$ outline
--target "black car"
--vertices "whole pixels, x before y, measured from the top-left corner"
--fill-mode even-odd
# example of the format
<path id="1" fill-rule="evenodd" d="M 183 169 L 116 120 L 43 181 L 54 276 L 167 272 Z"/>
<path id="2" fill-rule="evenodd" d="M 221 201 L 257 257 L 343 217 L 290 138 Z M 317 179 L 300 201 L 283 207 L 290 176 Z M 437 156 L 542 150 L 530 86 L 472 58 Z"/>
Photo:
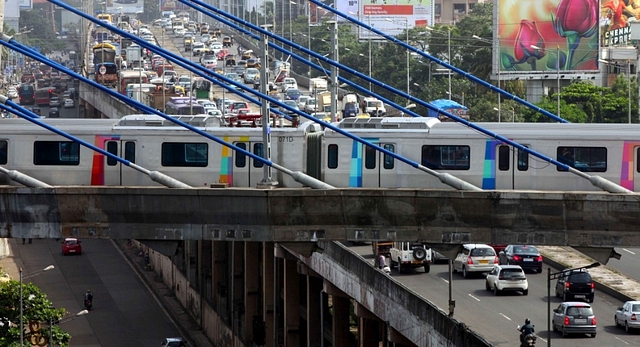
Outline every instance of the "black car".
<path id="1" fill-rule="evenodd" d="M 59 110 L 57 107 L 51 107 L 49 110 L 49 117 L 51 118 L 60 117 Z"/>
<path id="2" fill-rule="evenodd" d="M 524 270 L 532 270 L 538 273 L 542 272 L 543 259 L 540 253 L 534 246 L 528 245 L 509 245 L 504 248 L 504 250 L 499 252 L 499 263 L 502 265 L 519 265 Z"/>
<path id="3" fill-rule="evenodd" d="M 558 278 L 556 285 L 556 297 L 561 297 L 564 302 L 571 301 L 575 299 L 584 299 L 590 303 L 594 302 L 595 294 L 595 283 L 587 270 L 583 269 L 566 269 Z"/>

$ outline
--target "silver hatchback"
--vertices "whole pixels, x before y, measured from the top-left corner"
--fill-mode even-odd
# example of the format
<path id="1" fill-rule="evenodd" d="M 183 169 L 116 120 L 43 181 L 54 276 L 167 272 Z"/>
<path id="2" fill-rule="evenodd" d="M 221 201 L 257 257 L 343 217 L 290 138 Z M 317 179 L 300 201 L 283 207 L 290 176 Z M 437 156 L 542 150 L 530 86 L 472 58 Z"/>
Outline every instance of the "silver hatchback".
<path id="1" fill-rule="evenodd" d="M 592 338 L 596 337 L 596 318 L 590 304 L 582 302 L 562 302 L 553 312 L 553 317 L 552 324 L 554 333 L 559 331 L 563 337 L 565 337 L 570 334 L 589 334 Z"/>

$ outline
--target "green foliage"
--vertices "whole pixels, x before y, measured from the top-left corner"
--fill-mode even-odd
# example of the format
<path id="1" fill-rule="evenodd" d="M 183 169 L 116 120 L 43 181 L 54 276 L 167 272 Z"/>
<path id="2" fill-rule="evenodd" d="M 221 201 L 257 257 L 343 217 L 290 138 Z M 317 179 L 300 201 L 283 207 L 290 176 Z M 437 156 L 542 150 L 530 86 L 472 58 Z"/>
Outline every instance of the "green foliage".
<path id="1" fill-rule="evenodd" d="M 20 319 L 20 284 L 17 280 L 0 283 L 0 318 L 0 346 L 19 346 L 20 331 L 18 326 Z M 25 327 L 29 327 L 28 322 L 33 320 L 41 323 L 42 332 L 48 337 L 48 322 L 51 320 L 55 322 L 64 317 L 66 311 L 64 308 L 58 309 L 53 308 L 51 302 L 42 291 L 38 287 L 31 283 L 23 283 L 23 319 Z M 53 326 L 53 335 L 54 345 L 64 347 L 69 346 L 70 334 L 62 330 L 56 325 Z M 25 346 L 31 334 L 25 332 Z"/>
<path id="2" fill-rule="evenodd" d="M 33 10 L 20 11 L 19 26 L 21 28 L 27 28 L 32 31 L 25 35 L 21 35 L 18 40 L 32 47 L 40 47 L 41 53 L 48 53 L 55 50 L 59 50 L 64 47 L 64 43 L 56 37 L 56 33 L 52 30 L 53 24 L 49 18 L 45 16 L 43 7 L 34 7 Z"/>

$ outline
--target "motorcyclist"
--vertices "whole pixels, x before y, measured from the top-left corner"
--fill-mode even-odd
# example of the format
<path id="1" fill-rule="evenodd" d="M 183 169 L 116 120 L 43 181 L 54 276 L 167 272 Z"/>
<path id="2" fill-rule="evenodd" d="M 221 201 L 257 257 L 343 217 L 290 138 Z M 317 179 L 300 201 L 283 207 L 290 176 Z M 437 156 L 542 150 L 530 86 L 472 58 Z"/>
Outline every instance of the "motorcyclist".
<path id="1" fill-rule="evenodd" d="M 522 327 L 520 327 L 521 336 L 520 334 L 520 342 L 522 343 L 527 335 L 533 334 L 535 332 L 534 327 L 531 323 L 530 319 L 526 318 L 525 323 Z"/>
<path id="2" fill-rule="evenodd" d="M 87 290 L 87 291 L 84 296 L 84 303 L 86 307 L 89 304 L 93 305 L 92 304 L 92 302 L 93 296 L 90 290 Z"/>

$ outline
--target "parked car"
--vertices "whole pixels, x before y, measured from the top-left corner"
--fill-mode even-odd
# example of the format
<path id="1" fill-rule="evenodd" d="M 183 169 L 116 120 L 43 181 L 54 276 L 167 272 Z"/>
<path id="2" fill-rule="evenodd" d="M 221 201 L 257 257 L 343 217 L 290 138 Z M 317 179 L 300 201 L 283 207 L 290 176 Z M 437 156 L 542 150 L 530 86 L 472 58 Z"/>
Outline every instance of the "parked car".
<path id="1" fill-rule="evenodd" d="M 499 263 L 507 265 L 519 265 L 525 270 L 532 270 L 538 273 L 542 272 L 543 259 L 536 247 L 529 245 L 508 245 L 503 251 L 499 252 Z"/>
<path id="2" fill-rule="evenodd" d="M 485 289 L 488 291 L 493 290 L 496 296 L 500 295 L 503 291 L 520 291 L 524 296 L 528 295 L 528 281 L 522 268 L 517 265 L 495 265 L 492 271 L 487 275 L 486 280 Z"/>
<path id="3" fill-rule="evenodd" d="M 568 301 L 579 298 L 584 299 L 591 303 L 594 301 L 595 295 L 595 283 L 589 273 L 586 269 L 565 269 L 558 278 L 556 285 L 556 297 L 561 297 L 563 301 Z"/>
<path id="4" fill-rule="evenodd" d="M 62 243 L 62 255 L 76 254 L 80 255 L 82 252 L 81 241 L 75 238 L 65 238 L 65 239 Z"/>
<path id="5" fill-rule="evenodd" d="M 453 272 L 461 271 L 464 278 L 470 277 L 470 274 L 475 272 L 477 273 L 488 272 L 493 269 L 494 265 L 498 264 L 498 258 L 493 248 L 485 244 L 464 244 L 461 250 L 453 261 Z"/>
<path id="6" fill-rule="evenodd" d="M 617 327 L 623 326 L 628 334 L 631 329 L 640 329 L 640 301 L 627 301 L 620 307 L 616 311 L 614 319 L 615 325 Z"/>
<path id="7" fill-rule="evenodd" d="M 583 302 L 562 302 L 553 312 L 552 324 L 554 333 L 560 331 L 564 338 L 570 334 L 590 334 L 591 338 L 596 338 L 596 318 L 590 305 Z"/>

